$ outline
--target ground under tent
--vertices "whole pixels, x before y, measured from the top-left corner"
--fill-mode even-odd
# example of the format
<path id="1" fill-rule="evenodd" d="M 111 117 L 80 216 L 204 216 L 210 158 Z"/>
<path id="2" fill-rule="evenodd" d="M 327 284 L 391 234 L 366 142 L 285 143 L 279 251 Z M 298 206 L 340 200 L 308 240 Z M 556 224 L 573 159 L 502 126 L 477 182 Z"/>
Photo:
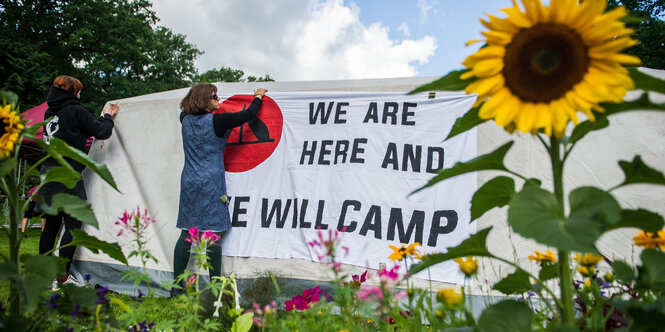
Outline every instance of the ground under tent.
<path id="1" fill-rule="evenodd" d="M 496 174 L 482 172 L 447 181 L 408 197 L 409 193 L 426 183 L 441 161 L 446 167 L 492 151 L 513 138 L 516 142 L 505 159 L 505 166 L 528 177 L 551 179 L 546 151 L 529 135 L 510 135 L 490 121 L 448 142 L 442 143 L 455 118 L 470 108 L 476 98 L 460 92 L 440 92 L 408 96 L 404 93 L 437 78 L 433 77 L 406 78 L 295 82 L 217 83 L 218 95 L 237 108 L 250 100 L 253 89 L 265 87 L 277 109 L 262 119 L 267 128 L 245 127 L 231 136 L 239 147 L 255 148 L 251 155 L 264 154 L 257 160 L 244 160 L 240 151 L 227 178 L 235 225 L 223 241 L 223 274 L 236 274 L 244 297 L 250 301 L 272 291 L 269 273 L 275 274 L 285 296 L 292 296 L 316 284 L 324 284 L 332 275 L 327 265 L 316 261 L 316 253 L 306 244 L 316 236 L 316 225 L 334 229 L 341 225 L 355 228 L 343 236 L 351 253 L 342 268 L 351 275 L 377 269 L 380 264 L 389 263 L 390 245 L 421 240 L 425 252 L 441 252 L 479 230 L 493 225 L 488 241 L 490 251 L 501 257 L 518 260 L 529 272 L 537 267 L 526 258 L 534 251 L 545 249 L 508 231 L 505 208 L 492 210 L 470 224 L 469 202 L 475 190 Z M 86 226 L 84 231 L 110 242 L 119 242 L 128 254 L 132 242 L 117 235 L 119 229 L 113 224 L 125 209 L 146 208 L 157 221 L 150 230 L 150 250 L 160 263 L 147 265 L 155 286 L 172 278 L 172 250 L 180 231 L 175 228 L 183 156 L 177 105 L 189 89 L 180 89 L 116 101 L 122 107 L 111 139 L 92 143 L 90 157 L 109 166 L 121 192 L 116 192 L 90 171 L 84 171 L 89 199 L 100 225 L 98 230 Z M 567 162 L 566 188 L 589 185 L 607 189 L 620 182 L 623 176 L 617 160 L 631 160 L 639 153 L 647 164 L 657 167 L 665 166 L 665 118 L 656 112 L 632 112 L 611 117 L 611 126 L 588 135 Z M 126 294 L 136 292 L 130 281 L 120 281 L 120 274 L 131 267 L 141 267 L 140 260 L 133 258 L 126 267 L 105 255 L 78 248 L 73 267 L 79 280 L 90 273 L 92 282 Z M 664 188 L 652 186 L 632 186 L 616 192 L 623 207 L 645 207 L 665 216 Z M 607 256 L 635 261 L 638 255 L 630 244 L 636 230 L 619 230 L 599 240 L 598 249 Z M 496 263 L 482 260 L 478 280 L 467 284 L 467 289 L 479 302 L 495 282 L 512 271 Z M 417 286 L 438 288 L 465 282 L 453 262 L 414 277 Z M 272 147 L 261 151 L 261 143 Z M 648 71 L 663 76 L 663 71 Z"/>

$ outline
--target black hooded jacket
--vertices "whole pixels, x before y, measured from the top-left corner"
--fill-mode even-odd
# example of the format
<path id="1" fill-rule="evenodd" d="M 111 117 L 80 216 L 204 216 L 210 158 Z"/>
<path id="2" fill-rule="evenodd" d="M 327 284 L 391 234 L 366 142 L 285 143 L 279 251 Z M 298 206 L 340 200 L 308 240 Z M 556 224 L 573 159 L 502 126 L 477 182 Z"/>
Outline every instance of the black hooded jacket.
<path id="1" fill-rule="evenodd" d="M 96 119 L 85 109 L 81 105 L 79 98 L 71 92 L 55 87 L 51 87 L 47 99 L 48 108 L 45 113 L 44 118 L 46 120 L 53 117 L 43 128 L 44 140 L 47 144 L 51 137 L 55 137 L 64 141 L 69 145 L 82 151 L 85 151 L 86 139 L 92 136 L 98 139 L 108 139 L 111 135 L 114 124 L 111 115 L 107 114 Z M 82 171 L 84 166 L 76 162 L 68 160 L 72 166 L 78 171 Z M 50 158 L 43 165 L 59 165 L 58 162 Z"/>

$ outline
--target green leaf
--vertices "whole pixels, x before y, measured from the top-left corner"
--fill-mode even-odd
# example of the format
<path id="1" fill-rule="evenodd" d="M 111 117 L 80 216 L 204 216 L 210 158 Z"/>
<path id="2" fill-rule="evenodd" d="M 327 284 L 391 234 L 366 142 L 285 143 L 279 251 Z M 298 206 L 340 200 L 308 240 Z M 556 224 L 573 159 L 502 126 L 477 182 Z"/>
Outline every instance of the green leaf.
<path id="1" fill-rule="evenodd" d="M 641 97 L 635 100 L 626 102 L 618 103 L 602 103 L 599 105 L 605 109 L 605 114 L 610 115 L 630 111 L 642 111 L 646 110 L 653 111 L 665 111 L 665 104 L 656 104 L 652 103 L 649 99 L 648 94 L 644 93 Z"/>
<path id="2" fill-rule="evenodd" d="M 650 289 L 656 291 L 665 291 L 665 253 L 652 249 L 646 249 L 641 253 L 642 268 L 639 269 L 638 288 Z"/>
<path id="3" fill-rule="evenodd" d="M 619 161 L 619 164 L 625 175 L 625 180 L 618 186 L 624 186 L 624 185 L 640 183 L 652 184 L 665 185 L 665 176 L 660 172 L 650 167 L 644 163 L 639 155 L 634 157 L 633 162 Z"/>
<path id="4" fill-rule="evenodd" d="M 445 76 L 437 80 L 418 87 L 410 92 L 408 93 L 411 94 L 421 92 L 438 90 L 439 91 L 453 91 L 464 90 L 468 84 L 474 81 L 474 79 L 462 80 L 460 77 L 469 70 L 457 70 L 450 72 Z"/>
<path id="5" fill-rule="evenodd" d="M 555 278 L 559 276 L 559 265 L 558 263 L 555 263 L 551 264 L 547 264 L 543 265 L 539 273 L 539 281 L 542 282 Z"/>
<path id="6" fill-rule="evenodd" d="M 631 227 L 639 228 L 649 232 L 656 232 L 664 227 L 665 223 L 663 217 L 653 212 L 644 209 L 630 210 L 625 209 L 621 211 L 621 219 L 618 223 L 611 226 L 608 230 L 620 228 Z"/>
<path id="7" fill-rule="evenodd" d="M 249 331 L 252 326 L 253 322 L 252 323 L 253 317 L 253 313 L 246 313 L 236 318 L 236 319 L 233 323 L 231 330 L 233 332 L 245 332 Z"/>
<path id="8" fill-rule="evenodd" d="M 609 126 L 609 121 L 606 115 L 600 113 L 596 113 L 596 118 L 593 122 L 589 120 L 584 121 L 578 124 L 574 129 L 569 140 L 569 143 L 574 143 L 580 140 L 585 136 L 591 131 L 599 130 Z"/>
<path id="9" fill-rule="evenodd" d="M 635 280 L 635 272 L 632 267 L 623 261 L 615 260 L 611 264 L 614 273 L 614 277 L 618 280 L 624 283 L 629 283 Z"/>
<path id="10" fill-rule="evenodd" d="M 457 118 L 445 140 L 447 140 L 457 135 L 465 132 L 481 124 L 487 120 L 480 119 L 478 115 L 479 107 L 472 108 L 461 117 Z"/>
<path id="11" fill-rule="evenodd" d="M 70 146 L 60 139 L 52 138 L 47 145 L 43 140 L 37 140 L 36 143 L 43 149 L 48 152 L 50 156 L 57 160 L 63 166 L 71 168 L 71 166 L 62 158 L 65 157 L 70 158 L 84 165 L 93 171 L 116 190 L 118 189 L 112 176 L 106 165 L 94 162 L 88 155 L 77 149 Z"/>
<path id="12" fill-rule="evenodd" d="M 100 250 L 112 258 L 119 261 L 127 266 L 127 261 L 120 247 L 117 243 L 110 243 L 100 240 L 93 236 L 87 234 L 79 229 L 75 229 L 70 231 L 74 238 L 70 245 L 75 246 L 83 246 L 95 253 L 99 253 Z"/>
<path id="13" fill-rule="evenodd" d="M 410 195 L 420 191 L 437 183 L 446 179 L 454 177 L 458 175 L 464 174 L 481 170 L 502 170 L 507 171 L 507 170 L 503 163 L 503 159 L 514 142 L 511 141 L 498 148 L 494 151 L 484 155 L 479 156 L 467 162 L 458 162 L 453 167 L 439 171 L 437 175 L 428 182 L 427 184 L 411 193 Z"/>
<path id="14" fill-rule="evenodd" d="M 517 269 L 515 272 L 507 276 L 498 282 L 492 288 L 504 294 L 508 295 L 515 294 L 521 294 L 534 289 L 529 279 L 529 274 L 522 269 Z"/>
<path id="15" fill-rule="evenodd" d="M 10 262 L 6 261 L 4 262 L 0 262 L 0 280 L 4 281 L 18 277 L 18 273 L 17 266 Z"/>
<path id="16" fill-rule="evenodd" d="M 602 235 L 603 231 L 620 221 L 621 215 L 621 207 L 612 195 L 600 189 L 592 187 L 580 187 L 572 191 L 569 196 L 570 206 L 571 212 L 565 224 L 566 232 L 578 243 L 592 250 L 595 241 Z"/>
<path id="17" fill-rule="evenodd" d="M 489 210 L 495 207 L 501 207 L 509 204 L 511 198 L 515 191 L 515 183 L 512 178 L 504 176 L 499 176 L 484 184 L 482 187 L 477 190 L 472 199 L 471 204 L 471 221 L 472 221 L 480 217 Z"/>
<path id="18" fill-rule="evenodd" d="M 529 306 L 524 302 L 513 300 L 504 300 L 486 308 L 479 318 L 476 327 L 476 332 L 504 332 L 527 331 L 532 331 L 531 327 L 533 318 L 533 313 Z"/>
<path id="19" fill-rule="evenodd" d="M 480 257 L 496 257 L 487 250 L 486 239 L 492 227 L 490 227 L 479 231 L 473 235 L 472 235 L 457 246 L 448 248 L 447 253 L 437 254 L 429 254 L 419 263 L 412 266 L 409 271 L 411 275 L 424 270 L 429 267 L 445 261 L 461 257 L 473 256 Z"/>
<path id="20" fill-rule="evenodd" d="M 657 297 L 655 301 L 646 301 L 643 299 L 637 299 L 623 300 L 617 297 L 615 297 L 611 304 L 623 313 L 627 314 L 631 322 L 630 331 L 663 331 L 663 322 L 665 322 L 665 298 L 661 297 Z"/>
<path id="21" fill-rule="evenodd" d="M 647 91 L 654 91 L 665 94 L 665 81 L 656 77 L 651 76 L 638 70 L 637 66 L 628 69 L 631 78 L 635 84 L 635 89 Z"/>
<path id="22" fill-rule="evenodd" d="M 16 165 L 16 159 L 12 158 L 7 158 L 0 166 L 0 177 L 4 177 L 12 171 Z"/>
<path id="23" fill-rule="evenodd" d="M 68 298 L 70 303 L 77 303 L 84 307 L 93 312 L 97 305 L 96 302 L 98 299 L 95 288 L 83 287 L 79 287 L 69 284 L 61 286 L 64 292 L 66 298 Z"/>
<path id="24" fill-rule="evenodd" d="M 524 237 L 534 239 L 540 243 L 559 249 L 566 250 L 587 252 L 595 249 L 578 244 L 566 230 L 564 220 L 556 198 L 552 193 L 538 187 L 532 186 L 525 186 L 520 192 L 515 194 L 512 199 L 508 211 L 508 222 L 515 232 Z"/>
<path id="25" fill-rule="evenodd" d="M 49 182 L 58 182 L 62 183 L 70 189 L 74 187 L 81 177 L 80 173 L 79 173 L 71 168 L 65 167 L 56 167 L 50 169 L 44 174 L 40 176 L 41 178 L 42 184 Z"/>
<path id="26" fill-rule="evenodd" d="M 22 285 L 23 289 L 18 291 L 23 295 L 23 300 L 25 304 L 24 310 L 29 313 L 35 310 L 40 300 L 40 296 L 43 291 L 48 289 L 56 275 L 59 268 L 54 257 L 38 255 L 39 256 L 32 256 L 25 261 L 25 274 Z"/>
<path id="27" fill-rule="evenodd" d="M 48 206 L 40 196 L 37 199 L 43 211 L 50 215 L 57 215 L 61 211 L 78 220 L 93 227 L 98 228 L 98 222 L 89 203 L 86 202 L 75 196 L 63 193 L 60 193 L 53 196 L 50 206 Z"/>

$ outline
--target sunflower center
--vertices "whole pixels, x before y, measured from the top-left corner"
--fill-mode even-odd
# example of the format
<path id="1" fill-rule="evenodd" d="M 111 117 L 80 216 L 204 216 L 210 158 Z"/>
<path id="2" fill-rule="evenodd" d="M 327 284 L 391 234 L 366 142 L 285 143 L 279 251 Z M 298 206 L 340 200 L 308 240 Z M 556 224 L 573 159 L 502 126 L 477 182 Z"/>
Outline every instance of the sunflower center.
<path id="1" fill-rule="evenodd" d="M 579 34 L 568 26 L 560 23 L 539 23 L 530 28 L 521 30 L 513 36 L 512 40 L 506 47 L 506 52 L 503 59 L 504 67 L 502 72 L 507 86 L 511 92 L 522 100 L 537 103 L 546 103 L 562 97 L 578 83 L 582 80 L 588 69 L 590 61 L 588 54 L 588 48 Z"/>
<path id="2" fill-rule="evenodd" d="M 0 137 L 1 137 L 7 133 L 6 126 L 5 128 L 4 123 L 0 122 Z"/>

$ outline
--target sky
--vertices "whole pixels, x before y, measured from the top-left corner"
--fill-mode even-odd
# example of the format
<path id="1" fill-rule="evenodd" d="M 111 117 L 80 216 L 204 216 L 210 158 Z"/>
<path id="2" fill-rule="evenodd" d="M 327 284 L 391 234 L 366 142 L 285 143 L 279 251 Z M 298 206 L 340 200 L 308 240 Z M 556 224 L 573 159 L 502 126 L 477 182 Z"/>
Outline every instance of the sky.
<path id="1" fill-rule="evenodd" d="M 227 67 L 243 70 L 246 75 L 263 76 L 267 74 L 277 81 L 296 81 L 429 76 L 441 76 L 452 70 L 461 69 L 464 58 L 476 51 L 481 43 L 465 46 L 466 41 L 482 38 L 481 31 L 487 30 L 478 22 L 488 14 L 504 17 L 499 9 L 512 6 L 512 0 L 263 0 L 153 0 L 153 8 L 160 20 L 158 24 L 186 36 L 186 40 L 205 53 L 197 58 L 196 65 L 200 72 L 216 68 Z"/>

